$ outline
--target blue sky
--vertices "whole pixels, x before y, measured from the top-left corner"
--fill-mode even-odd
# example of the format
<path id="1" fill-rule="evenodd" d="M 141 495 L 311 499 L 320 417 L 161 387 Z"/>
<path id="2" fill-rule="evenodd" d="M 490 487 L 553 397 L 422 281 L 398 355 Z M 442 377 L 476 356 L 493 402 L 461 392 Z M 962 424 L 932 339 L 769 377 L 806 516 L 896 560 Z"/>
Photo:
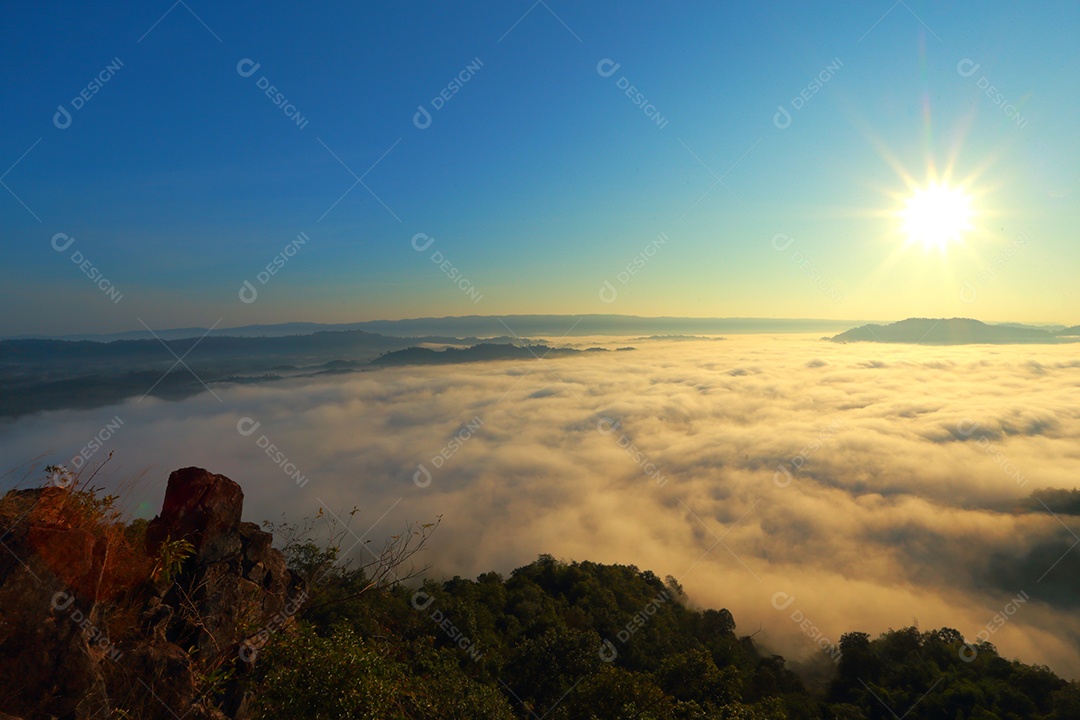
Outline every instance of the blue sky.
<path id="1" fill-rule="evenodd" d="M 1074 324 L 1080 302 L 1077 188 L 1080 54 L 1074 41 L 1080 10 L 1075 4 L 879 2 L 769 5 L 524 2 L 307 7 L 275 3 L 230 3 L 228 8 L 187 0 L 139 6 L 45 3 L 8 7 L 0 26 L 4 101 L 0 150 L 3 301 L 17 310 L 0 319 L 0 334 L 87 332 L 304 320 L 328 322 L 443 315 L 532 313 L 819 317 L 885 320 L 920 315 Z M 973 228 L 943 252 L 907 241 L 896 213 L 932 165 L 971 195 Z M 257 276 L 302 232 L 307 238 L 263 284 Z M 273 84 L 287 101 L 291 118 L 259 87 Z M 463 81 L 438 110 L 431 102 L 457 78 Z M 253 303 L 238 298 L 245 279 L 259 292 Z M 422 253 L 412 247 L 418 232 L 436 239 Z M 430 127 L 413 124 L 419 105 L 431 115 Z M 53 121 L 61 105 L 71 118 L 65 129 Z M 611 303 L 600 299 L 606 281 L 617 291 Z M 782 129 L 774 119 L 782 106 L 791 119 Z"/>

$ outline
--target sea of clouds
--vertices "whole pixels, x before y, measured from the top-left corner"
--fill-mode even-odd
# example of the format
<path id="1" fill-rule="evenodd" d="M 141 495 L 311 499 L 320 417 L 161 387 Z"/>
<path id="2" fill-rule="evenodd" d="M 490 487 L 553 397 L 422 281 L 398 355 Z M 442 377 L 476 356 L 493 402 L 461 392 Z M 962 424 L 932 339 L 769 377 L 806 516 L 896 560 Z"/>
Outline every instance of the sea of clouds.
<path id="1" fill-rule="evenodd" d="M 742 633 L 789 657 L 806 657 L 853 629 L 874 633 L 917 623 L 922 630 L 950 625 L 969 639 L 989 639 L 1005 655 L 1048 665 L 1072 678 L 1080 672 L 1080 518 L 1033 511 L 1021 501 L 1039 487 L 1080 488 L 1080 361 L 1076 345 L 979 346 L 839 345 L 799 334 L 694 340 L 596 339 L 609 348 L 633 344 L 634 352 L 583 353 L 580 357 L 405 368 L 254 385 L 214 385 L 214 391 L 174 403 L 148 397 L 94 410 L 42 413 L 0 426 L 0 457 L 7 485 L 40 481 L 46 463 L 66 462 L 96 438 L 107 437 L 86 463 L 89 468 L 115 453 L 98 480 L 121 489 L 132 512 L 150 517 L 160 505 L 169 471 L 194 464 L 234 478 L 246 491 L 245 519 L 289 519 L 361 509 L 351 528 L 375 546 L 409 522 L 444 518 L 424 557 L 435 576 L 473 576 L 492 569 L 506 573 L 546 552 L 567 560 L 627 563 L 677 578 L 696 606 L 729 608 Z"/>

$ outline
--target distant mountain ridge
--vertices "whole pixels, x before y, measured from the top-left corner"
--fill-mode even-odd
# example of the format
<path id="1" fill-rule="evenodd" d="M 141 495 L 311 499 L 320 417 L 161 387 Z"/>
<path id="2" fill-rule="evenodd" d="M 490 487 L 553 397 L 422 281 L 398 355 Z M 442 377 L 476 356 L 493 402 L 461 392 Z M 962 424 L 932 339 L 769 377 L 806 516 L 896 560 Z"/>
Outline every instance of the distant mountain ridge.
<path id="1" fill-rule="evenodd" d="M 96 360 L 170 359 L 173 355 L 182 357 L 188 350 L 197 347 L 201 355 L 219 358 L 257 356 L 262 357 L 302 355 L 315 357 L 326 353 L 346 354 L 353 356 L 376 355 L 379 350 L 396 349 L 413 344 L 435 344 L 470 345 L 493 341 L 509 342 L 513 339 L 506 336 L 485 340 L 475 337 L 427 336 L 408 337 L 390 336 L 359 330 L 342 330 L 275 336 L 225 336 L 189 337 L 174 339 L 128 339 L 107 341 L 46 339 L 18 339 L 0 340 L 0 365 L 7 362 L 52 361 L 76 359 L 83 363 Z"/>
<path id="2" fill-rule="evenodd" d="M 1076 327 L 1053 332 L 1045 329 L 1014 324 L 993 325 L 969 318 L 909 318 L 886 325 L 869 324 L 854 328 L 828 339 L 834 342 L 864 342 L 930 344 L 971 344 L 990 343 L 997 344 L 1074 342 L 1069 336 L 1079 334 Z"/>
<path id="3" fill-rule="evenodd" d="M 529 359 L 577 355 L 587 352 L 607 352 L 606 348 L 588 348 L 584 350 L 569 348 L 556 348 L 543 345 L 520 345 L 488 343 L 465 348 L 448 347 L 440 351 L 427 348 L 415 347 L 389 352 L 374 360 L 371 364 L 380 366 L 450 364 L 510 359 Z M 633 348 L 621 348 L 621 350 L 629 350 Z"/>
<path id="4" fill-rule="evenodd" d="M 57 336 L 13 336 L 1 340 L 89 340 L 99 342 L 154 339 L 173 340 L 201 337 L 209 333 L 209 337 L 277 337 L 293 335 L 308 335 L 321 332 L 362 331 L 395 337 L 437 335 L 461 337 L 525 336 L 689 334 L 705 334 L 775 332 L 835 332 L 862 321 L 801 318 L 717 318 L 649 317 L 609 314 L 585 314 L 581 315 L 548 315 L 456 316 L 394 320 L 380 320 L 333 324 L 302 322 L 250 325 L 210 330 L 196 327 L 130 331 L 107 334 L 80 334 Z"/>
<path id="5" fill-rule="evenodd" d="M 108 342 L 31 339 L 2 340 L 0 348 L 0 420 L 44 410 L 98 407 L 145 395 L 176 401 L 210 389 L 216 383 L 263 383 L 292 378 L 365 372 L 388 366 L 423 365 L 572 356 L 602 348 L 576 349 L 550 346 L 520 337 L 501 336 L 485 340 L 475 337 L 424 336 L 396 337 L 354 329 L 282 336 L 236 337 L 214 336 L 178 339 L 127 339 Z"/>

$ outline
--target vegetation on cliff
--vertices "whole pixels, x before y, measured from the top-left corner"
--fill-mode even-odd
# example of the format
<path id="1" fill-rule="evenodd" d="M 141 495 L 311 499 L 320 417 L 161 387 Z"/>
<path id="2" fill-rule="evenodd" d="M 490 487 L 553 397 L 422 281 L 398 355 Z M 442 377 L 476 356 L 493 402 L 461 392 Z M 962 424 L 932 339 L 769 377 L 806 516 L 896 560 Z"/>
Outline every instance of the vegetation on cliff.
<path id="1" fill-rule="evenodd" d="M 728 610 L 696 609 L 676 581 L 633 566 L 561 561 L 547 554 L 505 577 L 492 571 L 474 579 L 420 580 L 411 563 L 438 523 L 412 526 L 363 558 L 346 558 L 353 537 L 347 526 L 332 521 L 328 540 L 314 542 L 310 526 L 272 525 L 282 549 L 273 549 L 271 534 L 240 520 L 243 494 L 236 482 L 195 467 L 173 472 L 161 513 L 151 521 L 122 522 L 111 495 L 59 473 L 48 487 L 10 491 L 0 502 L 6 552 L 0 554 L 0 717 L 85 719 L 142 718 L 284 719 L 392 718 L 711 719 L 1026 719 L 1063 720 L 1080 717 L 1080 684 L 1065 681 L 1049 669 L 1002 658 L 989 643 L 969 645 L 955 629 L 899 628 L 875 638 L 857 631 L 842 635 L 838 653 L 822 653 L 802 677 L 738 630 Z"/>

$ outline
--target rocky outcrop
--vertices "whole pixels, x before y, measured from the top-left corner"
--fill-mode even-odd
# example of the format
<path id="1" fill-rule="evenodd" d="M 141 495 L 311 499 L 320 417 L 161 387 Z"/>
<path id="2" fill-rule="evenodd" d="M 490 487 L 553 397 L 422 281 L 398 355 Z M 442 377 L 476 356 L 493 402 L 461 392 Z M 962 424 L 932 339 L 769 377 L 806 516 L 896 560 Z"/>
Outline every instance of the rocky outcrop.
<path id="1" fill-rule="evenodd" d="M 246 703 L 242 681 L 255 655 L 240 653 L 243 641 L 295 610 L 296 585 L 281 553 L 272 547 L 273 537 L 252 523 L 242 522 L 243 491 L 235 481 L 199 468 L 183 468 L 170 474 L 161 513 L 142 528 L 138 522 L 128 526 L 109 516 L 108 506 L 92 493 L 56 487 L 11 491 L 0 503 L 0 711 L 27 720 L 112 718 L 119 706 L 138 718 L 244 718 Z M 179 540 L 189 541 L 194 551 L 180 556 L 168 572 L 161 572 L 161 550 L 183 548 Z M 225 678 L 208 687 L 210 677 Z"/>
<path id="2" fill-rule="evenodd" d="M 243 492 L 239 485 L 225 476 L 213 474 L 196 466 L 176 470 L 170 475 L 161 513 L 148 524 L 146 534 L 147 551 L 152 555 L 166 538 L 189 540 L 195 545 L 197 563 L 204 565 L 226 559 L 236 554 L 242 548 L 238 532 L 242 514 Z"/>

